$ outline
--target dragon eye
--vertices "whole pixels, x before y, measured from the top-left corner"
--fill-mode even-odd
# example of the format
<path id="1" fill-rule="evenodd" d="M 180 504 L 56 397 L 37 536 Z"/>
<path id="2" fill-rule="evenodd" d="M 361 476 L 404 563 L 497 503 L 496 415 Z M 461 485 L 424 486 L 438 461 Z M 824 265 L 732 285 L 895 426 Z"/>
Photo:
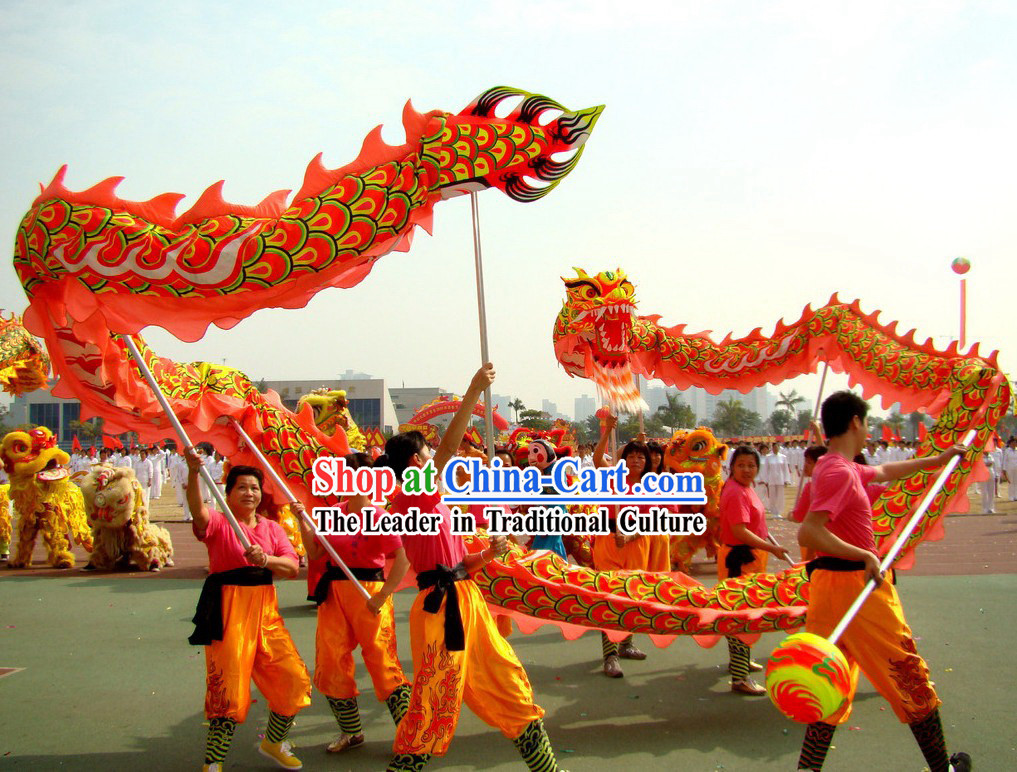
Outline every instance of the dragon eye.
<path id="1" fill-rule="evenodd" d="M 693 443 L 692 448 L 693 451 L 698 452 L 704 450 L 706 447 L 706 443 L 704 440 L 700 440 Z"/>

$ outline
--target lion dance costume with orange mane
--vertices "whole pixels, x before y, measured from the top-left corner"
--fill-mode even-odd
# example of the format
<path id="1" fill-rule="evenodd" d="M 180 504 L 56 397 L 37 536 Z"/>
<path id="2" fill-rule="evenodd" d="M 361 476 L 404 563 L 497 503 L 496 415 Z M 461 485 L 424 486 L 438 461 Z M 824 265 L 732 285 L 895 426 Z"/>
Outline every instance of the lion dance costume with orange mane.
<path id="1" fill-rule="evenodd" d="M 70 480 L 66 466 L 70 457 L 56 446 L 56 437 L 46 427 L 38 427 L 27 431 L 17 430 L 7 433 L 0 445 L 0 458 L 10 478 L 10 495 L 16 520 L 13 536 L 12 553 L 8 563 L 9 568 L 24 568 L 30 565 L 36 538 L 41 532 L 47 551 L 49 564 L 56 568 L 72 568 L 76 564 L 68 538 L 68 532 L 76 543 L 88 551 L 92 550 L 92 539 L 87 525 L 81 492 Z"/>

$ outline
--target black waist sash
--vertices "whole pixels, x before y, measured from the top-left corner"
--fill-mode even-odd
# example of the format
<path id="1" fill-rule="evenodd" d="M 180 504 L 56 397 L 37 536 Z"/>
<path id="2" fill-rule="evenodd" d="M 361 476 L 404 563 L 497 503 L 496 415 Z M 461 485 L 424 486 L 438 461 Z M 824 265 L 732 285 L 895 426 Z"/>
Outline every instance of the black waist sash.
<path id="1" fill-rule="evenodd" d="M 813 571 L 819 569 L 840 572 L 865 571 L 865 563 L 862 561 L 855 561 L 829 556 L 822 556 L 809 561 L 806 565 L 806 571 L 810 578 Z"/>
<path id="2" fill-rule="evenodd" d="M 827 570 L 840 572 L 865 571 L 865 563 L 861 561 L 855 561 L 829 556 L 821 556 L 807 563 L 806 566 L 807 575 L 811 578 L 812 572 L 817 569 Z M 896 585 L 896 571 L 891 568 L 888 572 L 889 579 L 891 584 Z"/>
<path id="3" fill-rule="evenodd" d="M 248 566 L 222 572 L 212 573 L 206 577 L 192 621 L 195 625 L 195 632 L 187 639 L 191 645 L 209 645 L 215 640 L 221 641 L 223 637 L 222 587 L 229 585 L 238 586 L 260 586 L 273 584 L 273 577 L 270 569 Z"/>
<path id="4" fill-rule="evenodd" d="M 748 545 L 742 544 L 737 545 L 727 545 L 730 550 L 725 558 L 725 566 L 728 572 L 729 579 L 742 576 L 742 569 L 744 565 L 754 562 L 756 557 L 752 549 Z"/>
<path id="5" fill-rule="evenodd" d="M 316 584 L 312 595 L 308 599 L 320 605 L 327 600 L 331 583 L 335 581 L 348 581 L 348 576 L 340 569 L 334 566 L 329 561 L 325 571 Z M 349 567 L 350 571 L 358 581 L 385 581 L 383 568 L 367 568 Z"/>
<path id="6" fill-rule="evenodd" d="M 431 588 L 424 600 L 423 607 L 425 612 L 434 614 L 438 612 L 443 598 L 447 598 L 445 620 L 445 648 L 450 651 L 463 651 L 465 646 L 465 636 L 455 583 L 468 578 L 468 574 L 462 562 L 451 568 L 439 563 L 434 570 L 421 572 L 417 576 L 418 589 L 422 591 Z"/>

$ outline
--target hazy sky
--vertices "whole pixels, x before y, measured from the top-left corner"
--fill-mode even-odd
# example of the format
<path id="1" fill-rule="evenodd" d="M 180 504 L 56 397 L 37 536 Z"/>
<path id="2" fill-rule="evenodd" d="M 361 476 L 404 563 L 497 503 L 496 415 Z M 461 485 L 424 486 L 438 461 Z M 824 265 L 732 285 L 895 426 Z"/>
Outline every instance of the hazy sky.
<path id="1" fill-rule="evenodd" d="M 548 95 L 571 108 L 607 105 L 579 166 L 552 194 L 534 204 L 518 204 L 495 190 L 480 194 L 490 348 L 501 375 L 494 389 L 536 407 L 545 396 L 570 413 L 573 398 L 594 388 L 565 374 L 552 355 L 551 330 L 573 264 L 592 272 L 622 266 L 636 285 L 640 312 L 722 336 L 797 318 L 805 304 L 822 305 L 834 291 L 943 344 L 958 333 L 958 282 L 948 265 L 959 254 L 970 258 L 968 340 L 999 351 L 1004 369 L 1017 371 L 1017 216 L 1017 45 L 1017 5 L 1005 2 L 546 2 L 207 3 L 47 2 L 5 2 L 0 13 L 0 164 L 0 240 L 8 245 L 39 187 L 67 162 L 69 187 L 81 190 L 108 176 L 123 175 L 122 197 L 144 199 L 165 191 L 187 193 L 181 212 L 212 182 L 225 178 L 227 199 L 252 204 L 274 189 L 299 187 L 307 161 L 321 150 L 329 167 L 354 159 L 365 133 L 381 122 L 388 142 L 402 143 L 401 108 L 408 97 L 418 109 L 458 110 L 491 85 L 508 85 Z M 461 392 L 479 361 L 469 202 L 461 198 L 436 205 L 433 238 L 419 231 L 411 252 L 387 255 L 355 289 L 324 289 L 303 311 L 262 310 L 227 333 L 214 329 L 200 342 L 186 345 L 151 327 L 146 336 L 162 356 L 227 362 L 257 378 L 328 378 L 349 368 L 415 386 L 440 386 Z M 0 307 L 22 312 L 27 304 L 8 259 L 0 270 Z M 818 377 L 784 384 L 813 398 Z"/>

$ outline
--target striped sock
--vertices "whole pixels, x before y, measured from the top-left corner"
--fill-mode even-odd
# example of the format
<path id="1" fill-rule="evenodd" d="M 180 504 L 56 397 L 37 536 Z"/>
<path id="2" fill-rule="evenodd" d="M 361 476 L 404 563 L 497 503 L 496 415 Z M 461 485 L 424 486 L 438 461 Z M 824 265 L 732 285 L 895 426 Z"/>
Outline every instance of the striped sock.
<path id="1" fill-rule="evenodd" d="M 412 691 L 410 684 L 402 684 L 396 687 L 386 699 L 386 704 L 395 724 L 398 725 L 407 712 L 409 708 Z"/>
<path id="2" fill-rule="evenodd" d="M 207 737 L 204 764 L 209 765 L 223 762 L 230 748 L 234 732 L 237 725 L 236 721 L 227 717 L 214 717 L 209 719 L 209 727 Z"/>
<path id="3" fill-rule="evenodd" d="M 531 772 L 557 772 L 558 766 L 552 747 L 541 720 L 535 718 L 519 736 L 513 740 L 524 762 Z"/>
<path id="4" fill-rule="evenodd" d="M 286 740 L 290 730 L 295 720 L 295 716 L 283 716 L 270 710 L 270 713 L 265 735 L 265 740 L 271 744 L 278 744 Z"/>
<path id="5" fill-rule="evenodd" d="M 728 636 L 727 639 L 729 652 L 730 664 L 729 670 L 733 681 L 740 681 L 747 678 L 750 670 L 750 648 L 748 645 L 736 638 Z"/>
<path id="6" fill-rule="evenodd" d="M 815 722 L 807 726 L 804 740 L 798 764 L 798 770 L 821 770 L 832 741 L 833 736 L 836 726 L 821 722 Z"/>
<path id="7" fill-rule="evenodd" d="M 611 656 L 617 656 L 618 652 L 618 644 L 610 640 L 606 634 L 602 632 L 602 644 L 603 658 L 606 659 Z"/>
<path id="8" fill-rule="evenodd" d="M 929 766 L 930 772 L 948 772 L 949 764 L 944 735 L 938 708 L 936 708 L 925 718 L 909 725 Z"/>
<path id="9" fill-rule="evenodd" d="M 342 733 L 350 735 L 356 735 L 362 733 L 363 729 L 356 697 L 348 698 L 336 698 L 325 696 Z"/>
<path id="10" fill-rule="evenodd" d="M 421 772 L 424 768 L 430 759 L 430 754 L 397 754 L 392 758 L 385 772 Z"/>

